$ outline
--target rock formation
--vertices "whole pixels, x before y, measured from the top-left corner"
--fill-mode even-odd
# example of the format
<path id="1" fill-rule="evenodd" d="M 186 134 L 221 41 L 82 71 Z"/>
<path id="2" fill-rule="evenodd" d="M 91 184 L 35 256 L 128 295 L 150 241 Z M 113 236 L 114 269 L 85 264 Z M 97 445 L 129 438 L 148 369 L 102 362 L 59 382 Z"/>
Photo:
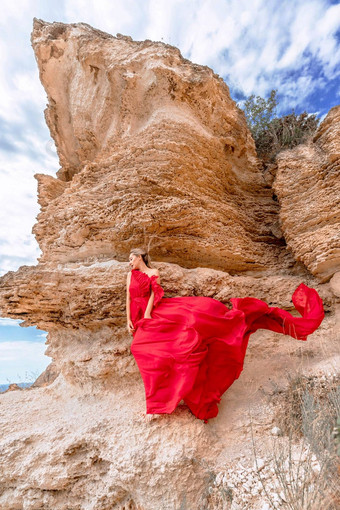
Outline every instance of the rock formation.
<path id="1" fill-rule="evenodd" d="M 277 157 L 278 167 L 274 187 L 280 202 L 280 219 L 286 242 L 297 260 L 302 261 L 312 274 L 318 276 L 320 280 L 327 281 L 336 272 L 340 270 L 340 105 L 331 109 L 309 143 L 281 153 Z"/>
<path id="2" fill-rule="evenodd" d="M 0 396 L 0 486 L 0 508 L 4 510 L 34 509 L 157 510 L 204 508 L 209 504 L 212 475 L 241 451 L 250 456 L 248 408 L 256 410 L 258 423 L 253 425 L 264 437 L 272 420 L 258 390 L 281 380 L 286 369 L 333 370 L 338 315 L 334 313 L 339 295 L 333 241 L 334 226 L 326 210 L 331 189 L 337 142 L 335 135 L 339 120 L 333 108 L 310 145 L 284 154 L 280 160 L 275 190 L 280 202 L 273 200 L 273 188 L 265 181 L 244 116 L 229 95 L 228 87 L 211 69 L 186 61 L 175 47 L 150 41 L 136 42 L 125 36 L 114 37 L 84 24 L 49 23 L 35 19 L 31 40 L 48 100 L 45 118 L 57 147 L 61 167 L 56 178 L 37 173 L 40 212 L 33 230 L 43 252 L 36 266 L 23 266 L 0 277 L 0 311 L 2 316 L 24 319 L 22 326 L 34 325 L 48 333 L 46 354 L 52 358 L 52 368 L 29 390 L 8 392 Z M 151 255 L 160 271 L 166 295 L 206 295 L 228 304 L 230 296 L 256 296 L 272 305 L 292 309 L 291 294 L 301 281 L 317 288 L 330 315 L 306 345 L 270 332 L 257 332 L 251 342 L 244 373 L 222 399 L 219 416 L 205 426 L 182 405 L 172 414 L 147 424 L 139 414 L 145 409 L 144 388 L 130 348 L 131 339 L 126 332 L 125 287 L 129 249 L 150 242 Z M 318 189 L 323 207 L 319 220 L 307 222 L 309 203 L 318 199 Z M 311 164 L 312 153 L 323 150 L 324 157 Z M 304 189 L 299 202 L 296 183 Z M 289 170 L 298 157 L 301 165 Z M 329 165 L 317 167 L 328 158 Z"/>
<path id="3" fill-rule="evenodd" d="M 50 385 L 58 376 L 60 372 L 57 367 L 55 363 L 51 362 L 44 371 L 38 377 L 33 383 L 31 386 L 32 388 L 46 386 Z"/>
<path id="4" fill-rule="evenodd" d="M 151 252 L 158 260 L 175 262 L 185 267 L 205 266 L 235 272 L 256 272 L 275 267 L 278 272 L 294 262 L 282 245 L 281 233 L 278 227 L 277 204 L 272 197 L 272 190 L 265 184 L 257 161 L 254 143 L 246 124 L 245 116 L 230 97 L 227 85 L 210 68 L 192 64 L 183 58 L 176 47 L 149 41 L 136 42 L 127 37 L 113 37 L 83 23 L 67 25 L 60 23 L 50 24 L 35 20 L 32 42 L 48 101 L 45 117 L 55 142 L 62 167 L 57 173 L 58 179 L 38 174 L 40 213 L 33 230 L 43 253 L 39 260 L 64 262 L 102 256 L 126 260 L 131 246 L 138 246 L 152 239 Z"/>

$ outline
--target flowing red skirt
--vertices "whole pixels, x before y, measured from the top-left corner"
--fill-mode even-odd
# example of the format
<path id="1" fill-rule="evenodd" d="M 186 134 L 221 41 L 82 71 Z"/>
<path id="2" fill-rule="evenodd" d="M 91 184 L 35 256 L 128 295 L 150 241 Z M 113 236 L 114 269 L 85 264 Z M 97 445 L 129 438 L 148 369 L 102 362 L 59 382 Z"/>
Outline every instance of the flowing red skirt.
<path id="1" fill-rule="evenodd" d="M 131 347 L 144 383 L 147 413 L 172 413 L 182 398 L 196 417 L 205 421 L 216 416 L 221 396 L 239 376 L 242 370 L 249 336 L 260 328 L 288 335 L 300 340 L 304 340 L 317 329 L 324 317 L 323 303 L 316 290 L 312 289 L 301 283 L 292 296 L 292 302 L 302 317 L 294 317 L 288 312 L 276 307 L 270 307 L 263 301 L 252 297 L 230 299 L 233 306 L 231 311 L 222 303 L 212 298 L 204 297 L 184 297 L 162 298 L 152 312 L 152 319 L 139 318 L 135 325 L 136 329 Z"/>

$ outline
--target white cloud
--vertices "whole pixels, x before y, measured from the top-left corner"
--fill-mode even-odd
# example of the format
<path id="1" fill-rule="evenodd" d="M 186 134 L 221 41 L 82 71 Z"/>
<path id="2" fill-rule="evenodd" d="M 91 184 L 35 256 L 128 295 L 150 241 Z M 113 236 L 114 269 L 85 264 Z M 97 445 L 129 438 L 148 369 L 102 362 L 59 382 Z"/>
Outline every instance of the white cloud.
<path id="1" fill-rule="evenodd" d="M 217 73 L 227 77 L 227 84 L 240 88 L 247 95 L 253 94 L 267 96 L 272 88 L 276 88 L 285 97 L 286 89 L 282 82 L 290 71 L 300 72 L 316 59 L 328 79 L 334 77 L 339 58 L 335 35 L 337 29 L 336 20 L 340 15 L 340 6 L 327 6 L 327 2 L 299 0 L 295 2 L 268 2 L 264 1 L 252 2 L 205 2 L 196 11 L 195 27 L 189 22 L 179 44 L 184 53 L 188 52 L 194 61 L 212 66 Z M 309 92 L 302 79 L 296 84 L 296 76 L 290 76 L 290 82 L 295 84 L 295 93 L 290 102 L 291 108 L 308 96 Z M 304 70 L 307 79 L 314 80 L 314 69 Z M 212 38 L 210 19 L 213 19 L 214 34 Z M 214 11 L 217 16 L 211 16 Z"/>
<path id="2" fill-rule="evenodd" d="M 138 39 L 162 40 L 179 47 L 183 55 L 196 63 L 211 66 L 216 73 L 227 78 L 227 83 L 232 88 L 238 89 L 246 95 L 253 94 L 267 96 L 272 88 L 277 88 L 284 99 L 286 92 L 284 79 L 289 71 L 304 71 L 306 78 L 314 79 L 314 71 L 305 67 L 316 61 L 328 80 L 334 78 L 339 61 L 339 46 L 335 39 L 340 13 L 340 5 L 331 5 L 325 0 L 297 0 L 293 3 L 287 0 L 279 2 L 236 0 L 181 0 L 117 1 L 88 2 L 85 10 L 83 0 L 75 0 L 65 6 L 66 19 L 84 21 L 113 34 L 120 32 Z M 290 109 L 297 104 L 301 104 L 309 95 L 302 79 L 296 84 L 296 76 L 290 76 L 291 83 L 295 83 L 295 94 L 289 98 Z M 288 102 L 286 97 L 279 106 L 278 111 L 285 110 Z"/>
<path id="3" fill-rule="evenodd" d="M 40 249 L 31 231 L 41 207 L 37 202 L 37 181 L 33 176 L 36 172 L 55 175 L 53 167 L 57 158 L 52 156 L 52 152 L 45 147 L 50 142 L 28 133 L 27 139 L 13 142 L 20 148 L 20 152 L 0 155 L 0 201 L 1 205 L 0 216 L 0 275 L 10 270 L 15 270 L 20 266 L 26 264 L 33 264 L 41 253 Z M 41 155 L 40 162 L 34 159 L 34 152 Z M 25 151 L 31 151 L 32 157 L 25 156 Z"/>
<path id="4" fill-rule="evenodd" d="M 0 49 L 0 66 L 5 72 L 0 73 L 0 123 L 1 127 L 0 160 L 0 276 L 10 270 L 15 270 L 23 264 L 34 264 L 40 253 L 39 247 L 31 231 L 39 211 L 37 200 L 37 181 L 33 178 L 34 173 L 42 173 L 54 175 L 59 168 L 58 159 L 51 149 L 50 135 L 44 119 L 44 111 L 47 101 L 45 92 L 39 80 L 39 73 L 30 41 L 30 34 L 32 30 L 32 21 L 34 16 L 45 18 L 58 11 L 51 6 L 43 6 L 41 2 L 29 0 L 21 0 L 14 2 L 6 0 L 1 3 L 0 28 L 1 32 Z"/>
<path id="5" fill-rule="evenodd" d="M 139 36 L 144 30 L 144 26 L 147 21 L 148 13 L 148 1 L 130 0 L 101 0 L 97 1 L 91 0 L 74 0 L 71 2 L 65 2 L 64 6 L 63 21 L 70 23 L 84 22 L 89 24 L 95 28 L 105 31 L 113 35 L 117 33 L 121 33 L 125 35 L 130 35 L 137 40 L 144 36 Z"/>
<path id="6" fill-rule="evenodd" d="M 51 358 L 44 355 L 47 346 L 44 343 L 28 341 L 17 341 L 12 341 L 0 342 L 0 384 L 3 384 L 15 382 L 33 382 L 36 377 L 46 369 L 47 365 L 51 362 Z"/>
<path id="7" fill-rule="evenodd" d="M 16 319 L 4 318 L 0 318 L 0 327 L 3 326 L 8 326 L 17 327 L 22 321 L 23 320 Z"/>

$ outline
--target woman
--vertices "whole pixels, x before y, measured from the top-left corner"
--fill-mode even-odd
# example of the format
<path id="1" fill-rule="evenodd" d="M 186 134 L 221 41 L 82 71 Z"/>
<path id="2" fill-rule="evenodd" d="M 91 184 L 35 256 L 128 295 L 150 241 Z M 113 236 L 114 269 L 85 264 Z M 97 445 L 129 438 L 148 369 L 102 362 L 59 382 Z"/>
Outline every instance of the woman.
<path id="1" fill-rule="evenodd" d="M 129 262 L 131 269 L 127 276 L 127 328 L 133 336 L 131 351 L 135 358 L 143 380 L 145 389 L 147 416 L 172 412 L 182 399 L 194 415 L 205 422 L 218 414 L 218 404 L 223 394 L 241 373 L 249 336 L 258 329 L 267 329 L 289 335 L 300 340 L 304 340 L 319 327 L 324 317 L 323 303 L 316 290 L 312 289 L 301 283 L 292 295 L 292 302 L 303 317 L 294 317 L 288 312 L 279 308 L 269 306 L 263 301 L 252 297 L 230 299 L 234 309 L 229 310 L 224 304 L 212 298 L 195 296 L 164 298 L 158 270 L 150 267 L 148 254 L 142 249 L 134 249 L 130 251 Z"/>

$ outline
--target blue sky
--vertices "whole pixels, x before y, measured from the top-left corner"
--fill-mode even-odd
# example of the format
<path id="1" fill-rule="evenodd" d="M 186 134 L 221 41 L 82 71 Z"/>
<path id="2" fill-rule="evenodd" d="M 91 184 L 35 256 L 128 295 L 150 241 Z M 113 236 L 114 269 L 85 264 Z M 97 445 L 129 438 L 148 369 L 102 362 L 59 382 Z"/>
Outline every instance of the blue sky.
<path id="1" fill-rule="evenodd" d="M 47 333 L 34 327 L 24 328 L 19 326 L 20 321 L 4 318 L 0 318 L 0 384 L 8 384 L 14 382 L 20 383 L 23 382 L 33 382 L 46 367 L 50 363 L 51 359 L 43 354 L 46 349 L 45 341 Z"/>
<path id="2" fill-rule="evenodd" d="M 43 114 L 47 101 L 45 92 L 40 82 L 34 54 L 30 44 L 33 16 L 50 22 L 57 21 L 69 23 L 84 22 L 112 34 L 121 33 L 137 40 L 158 40 L 177 46 L 184 57 L 196 63 L 209 66 L 227 82 L 233 99 L 241 104 L 251 93 L 267 98 L 272 89 L 278 89 L 278 116 L 290 113 L 293 107 L 297 113 L 304 111 L 316 113 L 322 120 L 332 106 L 340 103 L 340 3 L 332 0 L 98 0 L 49 0 L 2 0 L 0 23 L 0 98 L 0 276 L 25 264 L 36 264 L 40 250 L 31 231 L 39 211 L 37 200 L 37 182 L 33 176 L 35 172 L 54 175 L 59 168 L 58 159 Z M 33 328 L 20 328 L 17 321 L 3 318 L 0 322 L 0 383 L 29 380 L 24 374 L 41 372 L 51 360 L 45 356 L 44 333 Z"/>

